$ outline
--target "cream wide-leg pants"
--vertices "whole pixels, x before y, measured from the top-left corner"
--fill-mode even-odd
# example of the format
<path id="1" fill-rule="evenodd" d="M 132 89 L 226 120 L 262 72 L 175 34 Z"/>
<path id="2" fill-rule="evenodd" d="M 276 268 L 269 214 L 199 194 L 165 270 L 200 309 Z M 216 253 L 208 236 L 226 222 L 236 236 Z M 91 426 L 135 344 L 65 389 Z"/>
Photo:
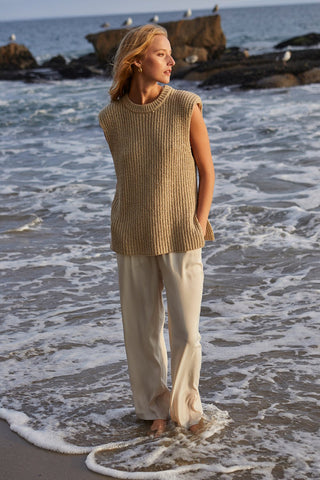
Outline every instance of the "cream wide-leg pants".
<path id="1" fill-rule="evenodd" d="M 199 324 L 203 284 L 203 269 L 201 255 L 201 248 L 183 253 L 171 253 L 155 256 L 140 255 L 136 256 L 117 255 L 122 316 L 126 351 L 135 410 L 138 417 L 145 420 L 166 419 L 170 416 L 173 421 L 186 428 L 199 422 L 202 415 L 202 408 L 198 388 L 201 364 L 201 350 Z M 164 286 L 166 290 L 168 309 L 168 324 L 171 354 L 171 367 L 172 385 L 171 394 L 167 386 L 167 353 L 163 333 L 165 315 L 162 298 L 162 293 Z"/>

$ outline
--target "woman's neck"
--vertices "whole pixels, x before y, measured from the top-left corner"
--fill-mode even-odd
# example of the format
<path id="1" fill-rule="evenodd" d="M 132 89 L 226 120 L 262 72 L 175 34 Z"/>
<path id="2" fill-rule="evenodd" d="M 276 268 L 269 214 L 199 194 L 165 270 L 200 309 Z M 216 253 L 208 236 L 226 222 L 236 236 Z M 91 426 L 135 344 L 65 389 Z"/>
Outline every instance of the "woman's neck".
<path id="1" fill-rule="evenodd" d="M 162 91 L 163 87 L 156 83 L 152 85 L 146 86 L 139 85 L 139 82 L 133 82 L 130 88 L 129 94 L 128 95 L 130 100 L 134 103 L 142 105 L 150 103 L 157 99 Z"/>

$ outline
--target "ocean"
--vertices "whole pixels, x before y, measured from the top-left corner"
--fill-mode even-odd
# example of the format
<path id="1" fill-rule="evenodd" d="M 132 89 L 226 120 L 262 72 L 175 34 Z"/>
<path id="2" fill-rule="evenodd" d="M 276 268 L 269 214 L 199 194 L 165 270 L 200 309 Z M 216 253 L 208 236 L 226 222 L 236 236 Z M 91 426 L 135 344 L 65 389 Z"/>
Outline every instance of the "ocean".
<path id="1" fill-rule="evenodd" d="M 208 428 L 198 437 L 173 426 L 159 440 L 147 437 L 145 424 L 136 420 L 133 409 L 123 341 L 115 256 L 110 249 L 110 209 L 116 185 L 112 161 L 96 116 L 106 103 L 110 80 L 95 78 L 35 83 L 0 82 L 0 186 L 0 304 L 1 338 L 0 357 L 1 393 L 0 414 L 19 435 L 39 447 L 65 453 L 87 453 L 87 468 L 115 478 L 142 479 L 300 480 L 320 478 L 320 381 L 319 377 L 320 261 L 319 233 L 320 229 L 320 86 L 316 84 L 287 89 L 242 91 L 236 88 L 201 89 L 196 82 L 172 81 L 172 87 L 194 91 L 202 97 L 216 171 L 216 186 L 210 218 L 217 238 L 203 249 L 205 280 L 200 326 L 204 360 L 199 384 Z M 229 46 L 236 45 L 257 53 L 271 50 L 274 44 L 295 35 L 319 30 L 320 4 L 220 10 Z M 18 41 L 27 45 L 40 62 L 60 52 L 68 58 L 93 51 L 83 36 L 99 30 L 105 20 L 119 27 L 125 16 L 71 18 L 0 23 L 0 44 L 6 43 L 9 35 L 15 33 Z M 180 12 L 158 14 L 163 21 L 182 17 Z M 149 20 L 151 14 L 131 15 L 138 24 Z"/>

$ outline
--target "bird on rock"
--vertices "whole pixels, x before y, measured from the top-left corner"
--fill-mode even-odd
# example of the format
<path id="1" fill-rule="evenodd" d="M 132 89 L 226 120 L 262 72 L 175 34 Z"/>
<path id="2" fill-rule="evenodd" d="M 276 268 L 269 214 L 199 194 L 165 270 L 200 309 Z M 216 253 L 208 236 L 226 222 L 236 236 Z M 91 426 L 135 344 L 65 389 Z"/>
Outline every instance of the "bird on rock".
<path id="1" fill-rule="evenodd" d="M 15 34 L 11 34 L 9 38 L 10 41 L 15 42 L 16 40 L 16 35 Z"/>
<path id="2" fill-rule="evenodd" d="M 291 55 L 292 56 L 290 51 L 288 49 L 284 54 L 282 58 L 283 65 L 284 64 L 285 64 L 291 59 Z"/>
<path id="3" fill-rule="evenodd" d="M 133 21 L 131 17 L 128 17 L 123 23 L 122 25 L 124 26 L 128 26 L 132 25 Z"/>
<path id="4" fill-rule="evenodd" d="M 187 57 L 186 56 L 185 60 L 187 63 L 192 64 L 196 63 L 198 61 L 199 57 L 196 55 L 191 55 Z"/>
<path id="5" fill-rule="evenodd" d="M 157 23 L 159 22 L 159 17 L 158 15 L 154 15 L 150 20 L 150 22 Z"/>
<path id="6" fill-rule="evenodd" d="M 191 17 L 192 15 L 192 11 L 189 7 L 188 10 L 184 13 L 184 17 Z"/>

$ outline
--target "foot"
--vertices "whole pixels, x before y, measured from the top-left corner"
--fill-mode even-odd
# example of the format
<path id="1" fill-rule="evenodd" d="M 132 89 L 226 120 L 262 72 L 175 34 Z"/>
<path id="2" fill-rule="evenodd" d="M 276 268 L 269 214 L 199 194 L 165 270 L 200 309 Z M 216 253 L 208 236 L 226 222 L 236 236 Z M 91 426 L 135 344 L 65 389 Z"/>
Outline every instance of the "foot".
<path id="1" fill-rule="evenodd" d="M 199 423 L 195 424 L 190 426 L 189 429 L 192 434 L 197 434 L 201 433 L 204 429 L 204 424 L 203 419 L 200 419 Z"/>
<path id="2" fill-rule="evenodd" d="M 164 433 L 166 429 L 167 423 L 167 421 L 163 419 L 157 419 L 153 421 L 153 422 L 150 429 L 150 434 L 153 436 L 158 437 Z"/>

